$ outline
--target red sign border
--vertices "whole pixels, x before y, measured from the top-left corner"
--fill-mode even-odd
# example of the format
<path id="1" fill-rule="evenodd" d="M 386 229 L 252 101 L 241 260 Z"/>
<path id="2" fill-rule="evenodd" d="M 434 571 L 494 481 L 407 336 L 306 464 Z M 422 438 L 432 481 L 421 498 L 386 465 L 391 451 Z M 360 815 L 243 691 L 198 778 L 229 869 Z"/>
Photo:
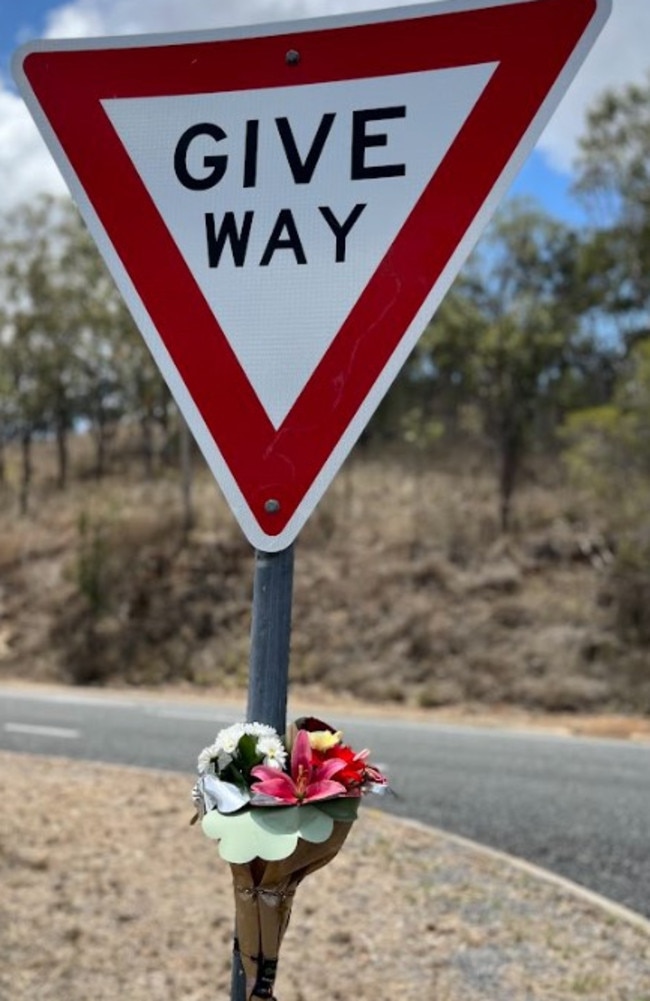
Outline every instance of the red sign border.
<path id="1" fill-rule="evenodd" d="M 22 70 L 42 111 L 201 417 L 261 532 L 264 548 L 276 548 L 312 485 L 381 375 L 524 138 L 598 9 L 600 0 L 523 0 L 467 9 L 444 4 L 398 11 L 399 18 L 332 26 L 295 26 L 250 37 L 204 36 L 139 44 L 127 37 L 106 42 L 48 43 L 22 51 Z M 101 105 L 103 99 L 189 95 L 346 81 L 491 62 L 499 64 L 461 131 L 280 428 L 274 429 Z M 295 48 L 301 61 L 289 65 L 285 54 Z M 264 505 L 273 498 L 280 506 L 271 512 Z"/>

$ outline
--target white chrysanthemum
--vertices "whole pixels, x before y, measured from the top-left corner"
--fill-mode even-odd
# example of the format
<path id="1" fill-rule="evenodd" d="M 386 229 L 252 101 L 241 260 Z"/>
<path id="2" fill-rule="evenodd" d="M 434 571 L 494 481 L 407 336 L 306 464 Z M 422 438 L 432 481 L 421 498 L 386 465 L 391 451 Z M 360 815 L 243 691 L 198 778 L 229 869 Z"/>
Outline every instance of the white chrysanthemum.
<path id="1" fill-rule="evenodd" d="M 215 747 L 218 752 L 225 752 L 231 755 L 234 753 L 241 738 L 244 734 L 244 726 L 240 723 L 236 723 L 222 730 L 218 733 L 215 741 Z"/>
<path id="2" fill-rule="evenodd" d="M 204 774 L 210 772 L 215 772 L 214 761 L 218 754 L 218 747 L 214 744 L 204 748 L 200 753 L 198 757 L 198 770 L 199 774 Z"/>
<path id="3" fill-rule="evenodd" d="M 273 726 L 256 722 L 244 724 L 244 732 L 249 735 L 259 737 L 278 737 L 277 732 Z"/>
<path id="4" fill-rule="evenodd" d="M 277 734 L 260 736 L 256 748 L 258 753 L 264 756 L 263 764 L 280 770 L 284 768 L 287 758 L 287 753 L 285 748 Z"/>
<path id="5" fill-rule="evenodd" d="M 256 722 L 250 723 L 236 723 L 219 731 L 213 744 L 203 750 L 200 754 L 198 760 L 198 768 L 199 774 L 219 774 L 236 758 L 239 742 L 244 735 L 252 736 L 259 741 L 268 741 L 269 752 L 264 751 L 258 746 L 259 753 L 270 759 L 264 762 L 274 767 L 275 760 L 279 761 L 277 768 L 283 768 L 286 755 L 276 730 L 271 726 Z"/>

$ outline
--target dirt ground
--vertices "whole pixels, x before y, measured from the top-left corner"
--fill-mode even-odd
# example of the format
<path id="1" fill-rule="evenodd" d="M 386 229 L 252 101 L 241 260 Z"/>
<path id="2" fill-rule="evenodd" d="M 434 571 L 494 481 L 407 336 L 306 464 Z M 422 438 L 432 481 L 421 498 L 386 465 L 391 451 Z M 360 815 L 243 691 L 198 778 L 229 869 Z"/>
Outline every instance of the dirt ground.
<path id="1" fill-rule="evenodd" d="M 492 726 L 547 728 L 587 736 L 650 740 L 648 649 L 631 648 L 614 631 L 607 548 L 596 531 L 570 515 L 560 494 L 532 486 L 517 503 L 522 528 L 505 541 L 495 532 L 492 490 L 468 470 L 466 483 L 455 477 L 403 477 L 391 501 L 384 470 L 341 476 L 303 534 L 297 558 L 291 684 L 294 715 L 314 707 Z M 198 829 L 189 827 L 192 777 L 0 753 L 0 1001 L 209 1001 L 228 998 L 234 908 L 228 868 Z M 650 1001 L 650 933 L 591 901 L 457 840 L 386 817 L 367 806 L 336 861 L 301 886 L 283 949 L 276 992 L 278 1001 L 616 1001 Z M 198 495 L 202 521 L 181 547 L 175 487 L 165 483 L 118 491 L 102 485 L 59 498 L 51 494 L 24 519 L 0 510 L 0 675 L 3 685 L 68 681 L 120 687 L 132 697 L 246 701 L 252 557 L 209 495 Z"/>
<path id="2" fill-rule="evenodd" d="M 0 812 L 0 999 L 7 1001 L 179 1001 L 211 1001 L 230 997 L 230 946 L 234 914 L 229 869 L 197 827 L 189 827 L 191 777 L 2 752 L 3 791 Z M 368 803 L 338 858 L 301 885 L 282 952 L 276 991 L 278 1001 L 375 1001 L 379 998 L 417 1001 L 650 1001 L 650 933 L 566 889 L 445 835 L 383 816 Z"/>

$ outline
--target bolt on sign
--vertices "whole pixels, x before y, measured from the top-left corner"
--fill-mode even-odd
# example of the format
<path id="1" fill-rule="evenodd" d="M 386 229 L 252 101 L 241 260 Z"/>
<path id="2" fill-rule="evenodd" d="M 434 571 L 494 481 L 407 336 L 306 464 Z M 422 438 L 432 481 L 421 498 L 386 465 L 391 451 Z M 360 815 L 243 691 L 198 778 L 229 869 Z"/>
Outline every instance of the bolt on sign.
<path id="1" fill-rule="evenodd" d="M 256 548 L 273 552 L 291 544 L 391 384 L 590 49 L 608 16 L 612 0 L 445 0 L 435 3 L 321 19 L 188 34 L 35 42 L 17 51 L 13 64 L 20 89 L 151 351 L 246 536 Z"/>

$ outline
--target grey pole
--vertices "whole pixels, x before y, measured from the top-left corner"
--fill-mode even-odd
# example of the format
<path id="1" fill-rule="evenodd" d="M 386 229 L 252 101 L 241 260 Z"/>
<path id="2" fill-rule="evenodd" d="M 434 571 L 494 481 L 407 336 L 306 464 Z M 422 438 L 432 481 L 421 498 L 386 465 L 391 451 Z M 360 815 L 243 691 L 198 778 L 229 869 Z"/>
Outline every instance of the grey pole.
<path id="1" fill-rule="evenodd" d="M 256 551 L 252 614 L 247 721 L 269 724 L 281 734 L 285 733 L 286 725 L 288 679 L 290 646 L 294 555 L 295 549 L 291 546 L 277 553 Z"/>
<path id="2" fill-rule="evenodd" d="M 272 726 L 282 735 L 286 729 L 287 702 L 293 583 L 294 545 L 276 553 L 256 551 L 252 612 L 247 721 L 264 723 Z M 235 945 L 232 968 L 231 1001 L 246 1001 L 245 978 L 238 950 Z"/>

